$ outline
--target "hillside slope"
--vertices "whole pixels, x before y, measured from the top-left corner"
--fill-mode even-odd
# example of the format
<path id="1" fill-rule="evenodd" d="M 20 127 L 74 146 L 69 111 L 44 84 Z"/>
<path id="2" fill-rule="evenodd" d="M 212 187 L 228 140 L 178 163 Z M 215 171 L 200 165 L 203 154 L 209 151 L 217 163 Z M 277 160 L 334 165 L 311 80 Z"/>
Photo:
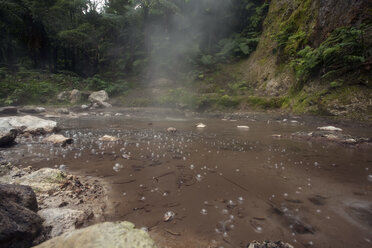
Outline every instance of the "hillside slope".
<path id="1" fill-rule="evenodd" d="M 311 0 L 271 0 L 269 11 L 264 23 L 264 29 L 256 51 L 244 62 L 238 65 L 244 80 L 249 82 L 258 89 L 257 94 L 263 96 L 286 96 L 282 107 L 291 109 L 296 112 L 304 112 L 361 117 L 360 115 L 367 115 L 370 119 L 372 114 L 371 51 L 371 40 L 372 36 L 371 19 L 372 2 L 365 0 L 347 0 L 343 1 L 331 0 L 327 1 Z M 298 52 L 307 46 L 318 48 L 331 37 L 335 29 L 346 27 L 363 27 L 362 35 L 365 59 L 357 66 L 344 71 L 327 78 L 323 77 L 325 73 L 324 65 L 318 67 L 304 80 L 297 76 L 292 64 L 298 57 Z"/>

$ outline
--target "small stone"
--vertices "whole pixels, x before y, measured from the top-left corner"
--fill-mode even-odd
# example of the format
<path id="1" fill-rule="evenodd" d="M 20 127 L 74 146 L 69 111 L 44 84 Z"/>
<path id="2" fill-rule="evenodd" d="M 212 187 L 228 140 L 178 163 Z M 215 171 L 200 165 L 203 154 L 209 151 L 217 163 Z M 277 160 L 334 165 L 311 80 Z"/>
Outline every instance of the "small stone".
<path id="1" fill-rule="evenodd" d="M 166 222 L 172 221 L 176 214 L 172 211 L 167 211 L 164 215 L 163 221 L 164 220 Z"/>
<path id="2" fill-rule="evenodd" d="M 342 130 L 343 129 L 332 126 L 323 126 L 325 127 L 320 127 L 316 128 L 319 130 L 326 131 L 339 131 L 341 132 Z"/>
<path id="3" fill-rule="evenodd" d="M 114 142 L 120 140 L 119 138 L 107 135 L 105 135 L 99 139 L 99 141 L 110 142 Z"/>
<path id="4" fill-rule="evenodd" d="M 169 127 L 168 129 L 167 127 L 167 132 L 172 133 L 178 132 L 177 131 L 177 129 L 173 127 Z"/>

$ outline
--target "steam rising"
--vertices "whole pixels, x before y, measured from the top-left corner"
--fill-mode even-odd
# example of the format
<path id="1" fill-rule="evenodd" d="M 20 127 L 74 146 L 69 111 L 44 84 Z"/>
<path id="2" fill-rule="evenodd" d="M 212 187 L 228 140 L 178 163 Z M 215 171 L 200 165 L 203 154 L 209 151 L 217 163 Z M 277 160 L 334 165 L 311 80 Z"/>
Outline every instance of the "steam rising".
<path id="1" fill-rule="evenodd" d="M 189 71 L 197 66 L 196 62 L 203 53 L 213 52 L 216 46 L 215 42 L 224 37 L 229 30 L 233 19 L 231 8 L 232 4 L 230 0 L 190 0 L 183 3 L 180 8 L 174 5 L 167 6 L 164 11 L 171 13 L 164 16 L 154 10 L 150 11 L 150 18 L 145 27 L 145 44 L 146 48 L 149 53 L 149 57 L 147 73 L 148 79 L 152 80 L 161 77 L 166 77 L 170 78 L 175 77 L 180 73 Z M 227 22 L 226 16 L 231 20 Z"/>

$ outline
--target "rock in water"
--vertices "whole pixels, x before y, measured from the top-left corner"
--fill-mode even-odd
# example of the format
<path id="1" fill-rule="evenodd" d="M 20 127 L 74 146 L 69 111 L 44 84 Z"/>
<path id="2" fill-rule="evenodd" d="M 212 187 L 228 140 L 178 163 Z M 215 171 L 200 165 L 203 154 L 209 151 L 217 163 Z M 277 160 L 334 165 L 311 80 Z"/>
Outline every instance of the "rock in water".
<path id="1" fill-rule="evenodd" d="M 60 109 L 56 109 L 56 112 L 60 114 L 66 114 L 66 115 L 70 113 L 70 111 L 66 108 L 58 108 Z"/>
<path id="2" fill-rule="evenodd" d="M 167 132 L 173 133 L 177 132 L 177 129 L 173 127 L 169 127 L 168 129 L 167 127 Z"/>
<path id="3" fill-rule="evenodd" d="M 237 126 L 238 129 L 249 129 L 249 127 L 247 126 Z"/>
<path id="4" fill-rule="evenodd" d="M 341 131 L 339 132 L 344 131 L 340 128 L 339 128 L 332 126 L 323 126 L 325 127 L 320 127 L 316 128 L 319 130 L 326 131 Z"/>
<path id="5" fill-rule="evenodd" d="M 114 142 L 120 140 L 119 138 L 107 135 L 105 135 L 99 139 L 99 141 L 110 142 Z"/>
<path id="6" fill-rule="evenodd" d="M 109 108 L 113 106 L 109 103 L 105 102 L 96 102 L 95 104 L 99 105 L 98 106 L 98 108 Z"/>
<path id="7" fill-rule="evenodd" d="M 45 138 L 44 138 L 42 142 L 46 143 L 61 144 L 63 146 L 65 146 L 67 144 L 72 144 L 74 139 L 65 137 L 63 135 L 55 134 L 54 134 L 49 136 Z"/>
<path id="8" fill-rule="evenodd" d="M 153 240 L 149 236 L 147 232 L 135 228 L 134 224 L 127 222 L 117 222 L 115 223 L 109 222 L 98 224 L 85 228 L 76 230 L 72 232 L 65 233 L 60 236 L 56 237 L 37 246 L 34 248 L 63 248 L 67 247 L 72 248 L 101 248 L 103 247 L 108 248 L 127 247 L 150 248 L 155 248 L 157 247 Z"/>
<path id="9" fill-rule="evenodd" d="M 103 90 L 95 92 L 94 92 L 89 96 L 88 100 L 93 103 L 98 102 L 105 102 L 109 100 L 109 98 L 107 92 Z"/>
<path id="10" fill-rule="evenodd" d="M 0 218 L 1 222 L 0 229 L 0 247 L 28 247 L 32 246 L 33 242 L 42 232 L 42 220 L 36 213 L 37 208 L 36 196 L 30 187 L 17 185 L 0 185 Z"/>
<path id="11" fill-rule="evenodd" d="M 16 107 L 12 106 L 6 106 L 8 107 L 4 107 L 0 108 L 0 115 L 16 115 L 18 113 L 18 109 Z"/>
<path id="12" fill-rule="evenodd" d="M 173 220 L 176 214 L 172 211 L 167 211 L 164 215 L 163 220 L 165 221 L 163 222 L 168 222 Z"/>
<path id="13" fill-rule="evenodd" d="M 27 115 L 25 116 L 18 116 L 4 117 L 0 117 L 0 130 L 5 131 L 7 128 L 9 132 L 11 128 L 12 129 L 18 129 L 27 132 L 33 133 L 41 131 L 41 130 L 45 132 L 51 132 L 57 128 L 57 123 L 54 121 L 42 119 L 38 117 Z"/>
<path id="14" fill-rule="evenodd" d="M 21 107 L 20 112 L 32 114 L 36 114 L 45 112 L 47 110 L 43 107 L 27 106 L 26 106 L 22 108 Z"/>

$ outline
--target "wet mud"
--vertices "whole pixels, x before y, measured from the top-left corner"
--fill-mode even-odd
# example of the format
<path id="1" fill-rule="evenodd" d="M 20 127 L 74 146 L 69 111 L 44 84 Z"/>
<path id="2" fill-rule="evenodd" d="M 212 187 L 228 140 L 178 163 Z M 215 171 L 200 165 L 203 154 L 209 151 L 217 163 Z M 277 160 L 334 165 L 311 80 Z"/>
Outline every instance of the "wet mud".
<path id="1" fill-rule="evenodd" d="M 36 168 L 48 167 L 59 168 L 75 174 L 102 178 L 110 187 L 108 198 L 111 207 L 105 214 L 106 221 L 125 220 L 147 229 L 152 237 L 163 247 L 246 247 L 253 240 L 281 240 L 297 247 L 370 247 L 372 243 L 372 147 L 346 147 L 338 144 L 308 140 L 291 139 L 291 133 L 315 130 L 318 124 L 328 124 L 321 120 L 312 123 L 300 118 L 294 118 L 283 121 L 283 117 L 251 116 L 244 118 L 223 118 L 214 116 L 209 118 L 156 116 L 149 117 L 132 115 L 118 116 L 84 116 L 76 119 L 60 119 L 61 134 L 74 140 L 73 144 L 62 147 L 41 143 L 42 137 L 19 138 L 16 146 L 1 150 L 1 157 L 18 163 L 22 167 L 32 166 Z M 370 126 L 356 128 L 345 122 L 341 127 L 349 134 L 372 138 Z M 117 137 L 119 141 L 107 142 L 98 140 L 105 135 Z M 207 127 L 199 129 L 194 126 L 202 121 Z M 168 127 L 174 127 L 177 132 L 167 132 Z M 170 216 L 163 216 L 170 211 L 175 214 Z M 238 125 L 250 127 L 239 130 Z"/>

